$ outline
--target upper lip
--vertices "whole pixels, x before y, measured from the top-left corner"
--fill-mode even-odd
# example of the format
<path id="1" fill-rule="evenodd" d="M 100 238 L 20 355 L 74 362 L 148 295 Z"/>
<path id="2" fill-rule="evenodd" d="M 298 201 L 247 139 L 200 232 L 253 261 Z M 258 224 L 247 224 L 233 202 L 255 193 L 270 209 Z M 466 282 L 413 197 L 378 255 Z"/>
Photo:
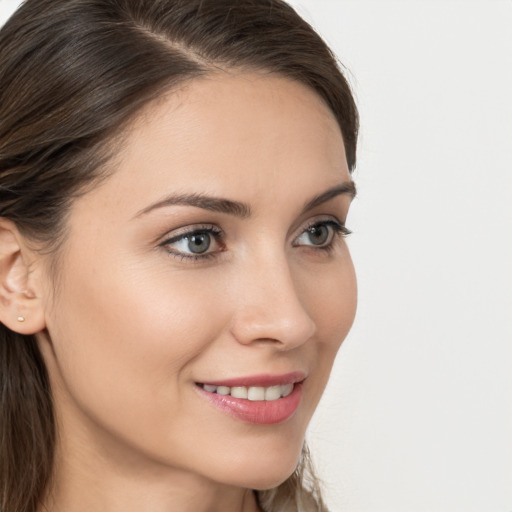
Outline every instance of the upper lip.
<path id="1" fill-rule="evenodd" d="M 276 385 L 293 384 L 305 380 L 306 374 L 301 371 L 294 371 L 284 374 L 263 374 L 238 377 L 221 380 L 209 380 L 199 382 L 202 384 L 217 386 L 236 387 L 268 387 Z"/>

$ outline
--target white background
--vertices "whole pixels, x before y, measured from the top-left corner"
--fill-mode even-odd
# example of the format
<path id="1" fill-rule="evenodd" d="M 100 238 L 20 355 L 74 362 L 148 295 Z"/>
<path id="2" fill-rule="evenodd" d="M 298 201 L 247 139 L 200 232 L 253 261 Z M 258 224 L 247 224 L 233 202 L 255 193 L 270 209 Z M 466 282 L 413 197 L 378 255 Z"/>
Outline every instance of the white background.
<path id="1" fill-rule="evenodd" d="M 341 349 L 327 392 L 312 423 L 309 438 L 332 512 L 512 512 L 512 0 L 380 0 L 294 0 L 292 5 L 321 32 L 347 67 L 361 112 L 361 135 L 358 166 L 355 175 L 359 190 L 348 224 L 354 232 L 350 242 L 359 277 L 360 296 L 358 316 L 352 332 Z M 0 0 L 1 22 L 19 2 Z"/>

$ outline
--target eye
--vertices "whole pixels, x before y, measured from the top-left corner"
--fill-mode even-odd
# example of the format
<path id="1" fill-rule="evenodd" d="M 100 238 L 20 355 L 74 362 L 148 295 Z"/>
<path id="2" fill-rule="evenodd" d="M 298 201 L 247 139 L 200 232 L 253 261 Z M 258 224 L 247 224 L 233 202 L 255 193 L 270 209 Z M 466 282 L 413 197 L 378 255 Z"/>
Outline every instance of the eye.
<path id="1" fill-rule="evenodd" d="M 217 252 L 221 251 L 222 247 L 220 243 L 221 231 L 212 226 L 193 229 L 179 233 L 167 239 L 159 245 L 163 247 L 172 255 L 183 259 L 188 258 L 197 259 L 212 256 Z"/>
<path id="2" fill-rule="evenodd" d="M 321 249 L 326 249 L 331 248 L 335 240 L 339 236 L 345 236 L 351 233 L 344 225 L 337 221 L 333 220 L 322 220 L 309 225 L 295 241 L 293 246 L 310 246 Z"/>
<path id="3" fill-rule="evenodd" d="M 192 253 L 197 254 L 201 254 L 206 252 L 210 248 L 212 241 L 210 233 L 197 233 L 185 237 L 181 242 L 186 242 L 186 246 L 188 250 Z"/>

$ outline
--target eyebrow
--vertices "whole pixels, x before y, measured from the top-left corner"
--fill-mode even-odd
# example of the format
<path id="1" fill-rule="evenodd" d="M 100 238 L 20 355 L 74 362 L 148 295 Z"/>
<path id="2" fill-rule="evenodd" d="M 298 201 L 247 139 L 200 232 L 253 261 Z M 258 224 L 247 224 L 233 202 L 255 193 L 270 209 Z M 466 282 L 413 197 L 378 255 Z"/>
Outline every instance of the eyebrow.
<path id="1" fill-rule="evenodd" d="M 331 188 L 324 192 L 316 196 L 305 204 L 302 210 L 301 215 L 337 196 L 342 195 L 348 195 L 352 200 L 357 194 L 356 187 L 353 181 L 348 181 L 340 184 Z"/>
<path id="2" fill-rule="evenodd" d="M 252 212 L 251 207 L 245 203 L 196 193 L 184 194 L 172 195 L 152 204 L 138 212 L 135 217 L 142 216 L 156 209 L 166 207 L 177 205 L 191 206 L 211 211 L 223 213 L 235 216 L 241 218 L 247 218 L 251 216 Z M 301 215 L 310 210 L 339 195 L 348 195 L 353 199 L 356 194 L 356 189 L 355 184 L 351 181 L 347 181 L 335 186 L 316 196 L 305 204 L 302 210 Z"/>
<path id="3" fill-rule="evenodd" d="M 251 209 L 249 205 L 241 202 L 209 196 L 202 194 L 195 193 L 189 194 L 172 195 L 147 207 L 136 214 L 136 217 L 141 216 L 159 208 L 177 205 L 191 206 L 211 211 L 229 214 L 237 217 L 244 218 L 250 217 L 251 213 Z"/>

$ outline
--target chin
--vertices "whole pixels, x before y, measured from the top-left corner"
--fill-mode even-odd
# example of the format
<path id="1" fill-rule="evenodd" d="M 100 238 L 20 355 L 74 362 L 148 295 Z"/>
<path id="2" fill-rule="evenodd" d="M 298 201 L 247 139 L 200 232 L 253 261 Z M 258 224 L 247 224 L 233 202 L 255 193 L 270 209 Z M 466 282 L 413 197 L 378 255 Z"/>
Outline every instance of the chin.
<path id="1" fill-rule="evenodd" d="M 298 464 L 298 460 L 294 465 L 285 469 L 281 468 L 270 467 L 270 464 L 264 471 L 247 473 L 243 478 L 237 478 L 231 482 L 233 486 L 262 491 L 272 489 L 278 486 L 288 479 L 294 472 Z"/>
<path id="2" fill-rule="evenodd" d="M 296 463 L 292 468 L 285 472 L 273 472 L 272 470 L 268 470 L 266 474 L 255 480 L 248 488 L 250 488 L 258 491 L 262 491 L 272 489 L 277 487 L 285 481 L 292 475 L 298 465 Z"/>
<path id="3" fill-rule="evenodd" d="M 231 473 L 231 475 L 225 474 L 225 481 L 235 486 L 249 488 L 256 490 L 266 490 L 274 488 L 281 484 L 291 476 L 297 467 L 301 453 L 302 443 L 296 448 L 289 445 L 278 449 L 273 449 L 268 446 L 261 447 L 256 453 L 248 454 L 240 454 L 238 459 L 233 465 L 233 460 L 229 465 L 227 473 Z"/>

